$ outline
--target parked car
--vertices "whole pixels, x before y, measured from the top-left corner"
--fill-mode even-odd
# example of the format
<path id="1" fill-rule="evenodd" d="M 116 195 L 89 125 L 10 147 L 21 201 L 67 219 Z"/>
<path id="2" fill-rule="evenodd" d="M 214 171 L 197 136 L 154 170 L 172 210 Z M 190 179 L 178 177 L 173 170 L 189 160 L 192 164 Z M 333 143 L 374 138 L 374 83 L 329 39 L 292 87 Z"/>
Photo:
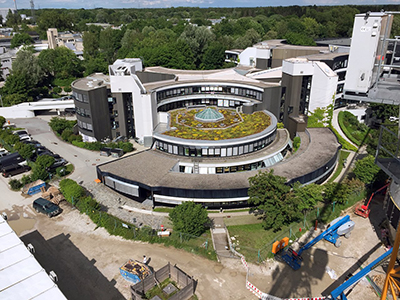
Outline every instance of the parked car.
<path id="1" fill-rule="evenodd" d="M 31 141 L 32 139 L 28 132 L 25 130 L 16 130 L 18 131 L 14 131 L 14 134 L 19 136 L 20 141 L 22 141 L 26 140 Z"/>
<path id="2" fill-rule="evenodd" d="M 10 177 L 29 171 L 31 168 L 27 165 L 12 164 L 2 168 L 2 176 L 5 177 Z"/>
<path id="3" fill-rule="evenodd" d="M 55 204 L 41 197 L 33 201 L 33 207 L 37 213 L 38 212 L 45 214 L 49 217 L 51 217 L 57 215 L 62 212 L 61 208 Z"/>
<path id="4" fill-rule="evenodd" d="M 50 171 L 51 171 L 59 167 L 66 165 L 68 162 L 63 158 L 59 158 L 57 159 L 56 159 L 54 163 L 52 164 L 54 165 L 52 165 L 45 170 Z"/>
<path id="5" fill-rule="evenodd" d="M 36 149 L 42 147 L 42 146 L 38 141 L 34 140 L 24 140 L 20 142 L 23 142 L 21 143 L 33 145 Z"/>
<path id="6" fill-rule="evenodd" d="M 17 164 L 22 165 L 26 164 L 26 160 L 17 152 L 13 153 L 10 153 L 0 158 L 0 168 L 13 164 Z"/>
<path id="7" fill-rule="evenodd" d="M 2 148 L 0 148 L 0 158 L 5 156 L 9 154 L 9 153 L 6 149 Z"/>

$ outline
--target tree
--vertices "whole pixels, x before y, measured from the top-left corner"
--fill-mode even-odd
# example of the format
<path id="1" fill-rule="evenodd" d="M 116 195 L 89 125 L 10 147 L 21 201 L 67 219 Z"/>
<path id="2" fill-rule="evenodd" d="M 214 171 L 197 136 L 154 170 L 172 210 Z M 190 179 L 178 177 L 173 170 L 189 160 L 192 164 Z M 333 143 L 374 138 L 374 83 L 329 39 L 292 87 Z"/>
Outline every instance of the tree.
<path id="1" fill-rule="evenodd" d="M 328 202 L 329 203 L 335 203 L 342 204 L 346 203 L 348 197 L 352 191 L 349 185 L 342 183 L 331 182 L 324 185 L 324 200 Z"/>
<path id="2" fill-rule="evenodd" d="M 12 64 L 12 74 L 16 75 L 25 76 L 26 82 L 26 88 L 29 89 L 37 85 L 42 79 L 44 74 L 39 62 L 38 58 L 33 54 L 33 52 L 28 49 L 25 49 L 18 51 L 17 56 L 15 60 Z M 7 82 L 8 78 L 6 81 Z"/>
<path id="3" fill-rule="evenodd" d="M 47 155 L 40 155 L 42 156 L 38 156 L 35 162 L 35 164 L 36 168 L 40 168 L 45 169 L 53 165 L 55 161 L 55 159 L 53 156 Z"/>
<path id="4" fill-rule="evenodd" d="M 201 67 L 204 69 L 219 69 L 223 67 L 224 63 L 225 55 L 225 51 L 224 47 L 220 44 L 215 43 L 215 44 L 210 45 L 206 50 L 203 56 Z"/>
<path id="5" fill-rule="evenodd" d="M 23 158 L 28 160 L 32 158 L 34 154 L 35 150 L 35 147 L 33 145 L 29 144 L 22 144 L 22 146 L 18 151 L 19 153 Z"/>
<path id="6" fill-rule="evenodd" d="M 263 227 L 266 229 L 271 229 L 278 230 L 283 226 L 298 218 L 298 214 L 296 200 L 292 193 L 290 193 L 290 187 L 286 185 L 286 178 L 279 176 L 273 174 L 273 170 L 269 171 L 261 172 L 254 176 L 249 178 L 250 186 L 248 192 L 249 198 L 248 203 L 256 206 L 257 213 L 262 215 L 263 223 Z"/>
<path id="7" fill-rule="evenodd" d="M 195 203 L 191 201 L 187 201 L 177 206 L 170 212 L 169 217 L 173 224 L 174 230 L 180 232 L 185 233 L 196 236 L 200 236 L 206 229 L 209 223 L 209 219 L 208 217 L 207 210 L 200 205 Z"/>
<path id="8" fill-rule="evenodd" d="M 322 196 L 323 187 L 314 183 L 302 186 L 301 183 L 297 182 L 293 186 L 293 191 L 295 196 L 298 200 L 298 210 L 302 212 L 305 217 L 307 212 L 313 209 L 317 203 L 323 201 L 323 194 Z"/>
<path id="9" fill-rule="evenodd" d="M 209 43 L 215 39 L 215 35 L 211 31 L 211 30 L 204 26 L 195 26 L 189 25 L 186 26 L 179 39 L 183 41 L 188 44 L 192 51 L 194 58 L 196 66 L 199 66 L 201 62 L 201 57 Z"/>
<path id="10" fill-rule="evenodd" d="M 380 168 L 375 164 L 374 160 L 375 160 L 373 156 L 369 155 L 360 160 L 356 161 L 354 170 L 353 171 L 356 177 L 357 178 L 366 184 L 369 184 L 374 182 L 380 170 Z"/>
<path id="11" fill-rule="evenodd" d="M 0 116 L 0 127 L 3 127 L 6 122 L 6 118 L 2 116 Z"/>
<path id="12" fill-rule="evenodd" d="M 83 39 L 84 55 L 85 58 L 94 57 L 96 56 L 99 50 L 99 32 L 85 31 L 82 38 Z"/>
<path id="13" fill-rule="evenodd" d="M 42 51 L 39 55 L 39 64 L 45 71 L 53 76 L 58 79 L 66 79 L 72 77 L 81 77 L 83 70 L 81 59 L 77 58 L 74 52 L 66 47 L 58 47 L 55 49 L 49 49 Z"/>
<path id="14" fill-rule="evenodd" d="M 21 45 L 30 45 L 34 42 L 30 35 L 27 33 L 17 33 L 19 34 L 15 34 L 11 40 L 11 48 L 15 48 L 20 46 Z"/>

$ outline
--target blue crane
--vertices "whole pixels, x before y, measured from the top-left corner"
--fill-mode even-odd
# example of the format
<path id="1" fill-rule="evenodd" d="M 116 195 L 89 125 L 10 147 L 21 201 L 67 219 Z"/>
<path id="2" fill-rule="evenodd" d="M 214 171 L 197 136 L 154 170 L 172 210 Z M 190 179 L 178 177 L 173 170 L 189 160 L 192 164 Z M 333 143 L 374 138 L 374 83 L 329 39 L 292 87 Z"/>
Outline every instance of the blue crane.
<path id="1" fill-rule="evenodd" d="M 349 215 L 345 215 L 347 216 L 340 217 L 332 221 L 329 225 L 327 229 L 315 238 L 302 247 L 297 253 L 290 247 L 281 251 L 281 258 L 291 267 L 295 270 L 298 270 L 301 266 L 302 259 L 301 254 L 306 250 L 310 248 L 315 244 L 321 240 L 324 239 L 332 243 L 337 247 L 340 247 L 341 243 L 338 237 L 344 235 L 347 239 L 350 235 L 351 230 L 353 230 L 355 223 L 351 220 Z"/>
<path id="2" fill-rule="evenodd" d="M 331 292 L 330 297 L 333 300 L 339 299 L 342 300 L 347 300 L 347 298 L 345 294 L 345 290 L 357 283 L 360 280 L 375 268 L 379 266 L 382 262 L 384 262 L 387 258 L 392 252 L 393 248 L 392 248 L 383 254 L 366 267 L 356 274 L 355 275 L 351 277 L 341 285 Z"/>

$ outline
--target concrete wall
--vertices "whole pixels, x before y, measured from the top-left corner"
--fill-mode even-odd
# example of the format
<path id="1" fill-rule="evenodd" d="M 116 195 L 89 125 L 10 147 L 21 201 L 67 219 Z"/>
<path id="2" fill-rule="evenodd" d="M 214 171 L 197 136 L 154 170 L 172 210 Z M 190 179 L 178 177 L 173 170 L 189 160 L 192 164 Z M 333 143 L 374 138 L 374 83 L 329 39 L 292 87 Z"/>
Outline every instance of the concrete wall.
<path id="1" fill-rule="evenodd" d="M 284 59 L 290 58 L 308 55 L 313 54 L 318 54 L 320 50 L 316 49 L 295 49 L 281 48 L 277 48 L 272 50 L 272 60 L 271 67 L 273 68 L 282 66 L 282 63 Z"/>

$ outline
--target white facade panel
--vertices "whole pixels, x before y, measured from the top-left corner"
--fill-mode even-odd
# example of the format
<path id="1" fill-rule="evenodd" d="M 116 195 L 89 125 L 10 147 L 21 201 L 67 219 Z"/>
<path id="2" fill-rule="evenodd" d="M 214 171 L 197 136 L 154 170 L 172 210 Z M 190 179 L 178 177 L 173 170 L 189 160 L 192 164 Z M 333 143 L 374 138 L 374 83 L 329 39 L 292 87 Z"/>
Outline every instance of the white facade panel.
<path id="1" fill-rule="evenodd" d="M 312 80 L 310 95 L 309 108 L 308 107 L 309 112 L 313 112 L 317 108 L 325 108 L 331 104 L 333 104 L 337 87 L 338 80 L 338 76 L 324 63 L 319 62 L 314 64 L 314 72 Z"/>
<path id="2" fill-rule="evenodd" d="M 381 31 L 382 19 L 383 14 L 374 14 L 374 16 L 365 17 L 365 14 L 356 15 L 354 23 L 349 59 L 344 90 L 353 92 L 366 93 L 371 85 L 373 67 L 378 54 L 376 53 L 379 40 L 381 38 L 380 31 Z"/>
<path id="3" fill-rule="evenodd" d="M 239 64 L 241 65 L 250 66 L 255 65 L 255 59 L 257 55 L 257 49 L 254 47 L 249 47 L 247 48 L 239 54 L 239 58 L 240 60 Z"/>
<path id="4" fill-rule="evenodd" d="M 292 76 L 308 76 L 313 75 L 314 71 L 313 62 L 309 61 L 306 59 L 298 58 L 300 59 L 289 59 L 283 60 L 282 65 L 282 72 L 288 74 Z"/>

